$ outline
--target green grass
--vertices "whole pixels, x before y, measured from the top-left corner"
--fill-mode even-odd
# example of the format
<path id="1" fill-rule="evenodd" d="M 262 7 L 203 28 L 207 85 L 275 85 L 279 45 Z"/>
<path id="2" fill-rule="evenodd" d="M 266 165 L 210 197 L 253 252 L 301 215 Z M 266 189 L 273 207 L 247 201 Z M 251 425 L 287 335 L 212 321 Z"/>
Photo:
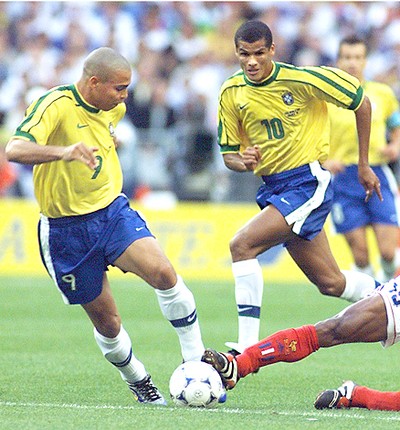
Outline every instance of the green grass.
<path id="1" fill-rule="evenodd" d="M 93 338 L 91 324 L 80 307 L 64 305 L 57 290 L 47 278 L 0 278 L 0 428 L 5 430 L 19 428 L 28 429 L 161 429 L 165 430 L 230 429 L 361 429 L 400 428 L 400 414 L 357 409 L 337 411 L 318 411 L 313 408 L 314 397 L 321 389 L 336 387 L 345 379 L 351 379 L 378 389 L 393 390 L 399 389 L 398 345 L 386 350 L 379 345 L 348 345 L 322 350 L 300 362 L 291 364 L 281 363 L 260 370 L 258 374 L 243 379 L 233 391 L 229 392 L 227 402 L 212 410 L 174 408 L 170 402 L 167 408 L 137 405 L 116 371 L 101 355 Z M 178 340 L 171 326 L 163 319 L 152 289 L 128 274 L 124 279 L 112 279 L 112 286 L 125 327 L 131 336 L 135 353 L 144 363 L 161 391 L 168 395 L 168 378 L 181 361 Z M 311 323 L 330 316 L 342 309 L 347 304 L 340 300 L 321 296 L 314 287 L 306 284 L 292 285 L 270 285 L 265 286 L 261 334 L 265 336 L 279 329 Z M 192 282 L 188 284 L 195 295 L 205 345 L 224 350 L 224 341 L 236 339 L 237 325 L 233 289 L 230 283 L 207 282 L 202 284 Z"/>

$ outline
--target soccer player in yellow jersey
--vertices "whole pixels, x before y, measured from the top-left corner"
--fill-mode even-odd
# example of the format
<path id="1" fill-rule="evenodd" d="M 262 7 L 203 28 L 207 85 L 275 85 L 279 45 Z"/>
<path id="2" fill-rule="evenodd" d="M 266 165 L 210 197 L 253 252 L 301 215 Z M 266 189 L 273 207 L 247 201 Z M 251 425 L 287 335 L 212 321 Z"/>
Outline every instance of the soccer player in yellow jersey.
<path id="1" fill-rule="evenodd" d="M 381 197 L 379 180 L 368 164 L 368 150 L 370 127 L 370 104 L 358 80 L 352 76 L 336 68 L 320 67 L 301 68 L 273 61 L 275 47 L 269 27 L 261 21 L 247 21 L 235 33 L 236 55 L 242 69 L 226 80 L 222 86 L 219 99 L 218 143 L 225 163 L 228 168 L 238 172 L 252 171 L 264 180 L 257 194 L 257 202 L 262 211 L 236 233 L 230 244 L 239 322 L 238 342 L 228 342 L 227 346 L 239 352 L 245 347 L 258 341 L 260 312 L 263 289 L 262 271 L 256 256 L 272 247 L 283 243 L 294 260 L 311 282 L 315 284 L 322 294 L 341 297 L 350 301 L 356 301 L 363 297 L 377 285 L 371 276 L 356 272 L 341 272 L 331 252 L 323 226 L 332 204 L 332 190 L 329 171 L 323 169 L 320 164 L 326 161 L 329 149 L 327 103 L 332 103 L 355 112 L 359 141 L 359 157 L 358 170 L 360 181 L 365 189 L 368 200 L 374 191 Z"/>
<path id="2" fill-rule="evenodd" d="M 94 337 L 105 358 L 115 366 L 139 402 L 165 405 L 165 399 L 153 383 L 143 364 L 133 355 L 130 337 L 123 327 L 107 278 L 107 267 L 113 265 L 125 272 L 133 272 L 155 288 L 161 311 L 174 327 L 178 335 L 184 360 L 199 360 L 204 350 L 193 295 L 174 269 L 140 215 L 130 207 L 127 197 L 121 194 L 122 176 L 115 145 L 115 128 L 125 112 L 125 101 L 131 78 L 131 68 L 127 60 L 112 49 L 103 47 L 90 53 L 84 63 L 82 76 L 76 84 L 53 88 L 29 106 L 25 117 L 6 146 L 6 154 L 10 161 L 34 165 L 34 186 L 41 213 L 38 232 L 42 259 L 48 272 L 59 289 L 66 304 L 81 304 L 94 326 Z"/>
<path id="3" fill-rule="evenodd" d="M 372 275 L 373 271 L 370 260 L 366 235 L 367 227 L 371 226 L 375 235 L 381 258 L 381 270 L 378 279 L 383 282 L 393 278 L 395 271 L 395 253 L 398 243 L 398 230 L 397 185 L 393 174 L 387 164 L 398 159 L 400 151 L 400 115 L 398 102 L 391 88 L 383 83 L 367 81 L 363 78 L 367 59 L 367 47 L 364 41 L 356 37 L 352 36 L 341 41 L 339 46 L 337 66 L 359 79 L 366 94 L 371 101 L 372 109 L 371 134 L 369 152 L 369 162 L 380 181 L 383 203 L 375 196 L 365 203 L 363 189 L 358 181 L 357 174 L 358 151 L 356 126 L 354 116 L 346 110 L 333 105 L 328 106 L 330 125 L 330 150 L 328 159 L 323 165 L 333 173 L 334 202 L 332 209 L 332 218 L 336 231 L 344 235 L 351 250 L 355 264 L 355 269 Z"/>

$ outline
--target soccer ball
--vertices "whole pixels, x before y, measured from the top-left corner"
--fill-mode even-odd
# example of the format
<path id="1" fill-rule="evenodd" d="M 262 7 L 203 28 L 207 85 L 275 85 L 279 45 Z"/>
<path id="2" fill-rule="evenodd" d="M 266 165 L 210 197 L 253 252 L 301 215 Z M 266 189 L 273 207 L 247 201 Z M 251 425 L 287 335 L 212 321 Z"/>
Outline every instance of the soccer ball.
<path id="1" fill-rule="evenodd" d="M 173 373 L 170 379 L 169 385 L 170 395 L 173 402 L 176 406 L 205 407 L 211 407 L 226 401 L 226 392 L 218 372 L 210 365 L 200 361 L 187 361 L 180 365 Z"/>

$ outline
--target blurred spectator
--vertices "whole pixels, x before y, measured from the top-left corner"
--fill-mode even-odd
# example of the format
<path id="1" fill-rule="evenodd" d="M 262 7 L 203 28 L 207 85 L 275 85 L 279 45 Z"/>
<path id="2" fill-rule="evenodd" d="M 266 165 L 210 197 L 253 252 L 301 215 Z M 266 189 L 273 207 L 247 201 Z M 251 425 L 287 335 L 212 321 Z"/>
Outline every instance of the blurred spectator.
<path id="1" fill-rule="evenodd" d="M 14 165 L 7 160 L 4 149 L 5 147 L 5 142 L 7 142 L 10 136 L 7 131 L 4 127 L 4 115 L 0 114 L 0 138 L 2 143 L 0 145 L 0 197 L 4 197 L 9 195 L 9 193 L 17 179 L 17 173 Z"/>
<path id="2" fill-rule="evenodd" d="M 11 163 L 7 161 L 5 154 L 4 147 L 0 147 L 0 197 L 3 197 L 7 195 L 9 190 L 16 181 L 17 175 L 14 167 Z"/>
<path id="3" fill-rule="evenodd" d="M 388 83 L 400 99 L 400 5 L 393 1 L 359 2 L 220 1 L 172 2 L 153 1 L 133 2 L 116 1 L 68 2 L 59 1 L 45 2 L 23 1 L 19 2 L 0 2 L 0 92 L 0 114 L 4 116 L 4 128 L 9 135 L 26 107 L 31 88 L 39 87 L 49 88 L 62 82 L 78 80 L 83 59 L 89 51 L 103 45 L 111 46 L 128 58 L 133 67 L 133 79 L 128 100 L 126 121 L 120 124 L 121 144 L 119 150 L 125 177 L 124 191 L 130 195 L 143 189 L 171 191 L 180 199 L 214 200 L 219 201 L 253 199 L 248 191 L 258 186 L 251 174 L 241 182 L 243 190 L 232 187 L 234 173 L 223 168 L 216 143 L 218 90 L 223 81 L 238 69 L 232 46 L 232 35 L 244 19 L 262 19 L 272 28 L 278 48 L 276 60 L 301 65 L 334 64 L 339 39 L 356 32 L 370 42 L 370 52 L 366 78 Z M 13 168 L 18 178 L 9 192 L 25 197 L 31 197 L 30 170 Z M 137 159 L 139 168 L 132 169 L 130 157 Z"/>

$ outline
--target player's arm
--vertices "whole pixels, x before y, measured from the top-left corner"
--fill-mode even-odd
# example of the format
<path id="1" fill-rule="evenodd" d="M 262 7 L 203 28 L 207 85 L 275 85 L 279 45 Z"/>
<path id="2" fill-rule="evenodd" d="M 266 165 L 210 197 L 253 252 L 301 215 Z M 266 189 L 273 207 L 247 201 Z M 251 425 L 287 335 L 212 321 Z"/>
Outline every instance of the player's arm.
<path id="1" fill-rule="evenodd" d="M 10 161 L 25 164 L 29 164 L 33 165 L 62 160 L 67 161 L 79 161 L 89 166 L 89 168 L 94 169 L 97 167 L 98 162 L 94 154 L 98 149 L 93 147 L 87 147 L 82 141 L 66 147 L 47 145 L 40 145 L 34 142 L 21 139 L 12 138 L 7 144 L 5 149 L 7 158 Z"/>
<path id="2" fill-rule="evenodd" d="M 239 172 L 254 171 L 257 165 L 261 159 L 261 153 L 258 146 L 248 147 L 241 153 L 227 153 L 223 154 L 224 164 L 230 169 Z"/>
<path id="3" fill-rule="evenodd" d="M 359 154 L 358 171 L 359 181 L 366 191 L 366 201 L 368 201 L 372 195 L 374 190 L 376 192 L 380 200 L 382 200 L 382 196 L 380 188 L 380 184 L 379 180 L 369 165 L 368 158 L 369 145 L 371 122 L 371 104 L 369 99 L 366 95 L 355 113 L 357 130 L 359 145 Z"/>

